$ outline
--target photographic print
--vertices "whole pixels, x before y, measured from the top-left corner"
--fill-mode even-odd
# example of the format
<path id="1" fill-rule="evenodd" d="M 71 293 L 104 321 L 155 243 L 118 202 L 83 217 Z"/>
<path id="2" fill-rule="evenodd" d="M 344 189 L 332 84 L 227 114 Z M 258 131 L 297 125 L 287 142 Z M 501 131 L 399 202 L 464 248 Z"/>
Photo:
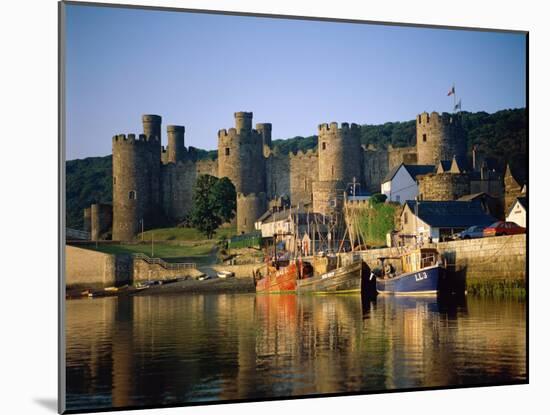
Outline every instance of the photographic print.
<path id="1" fill-rule="evenodd" d="M 62 180 L 61 278 L 60 412 L 77 412 L 148 408 L 527 383 L 527 271 L 528 183 L 527 32 L 390 23 L 69 2 L 60 2 L 60 97 Z"/>

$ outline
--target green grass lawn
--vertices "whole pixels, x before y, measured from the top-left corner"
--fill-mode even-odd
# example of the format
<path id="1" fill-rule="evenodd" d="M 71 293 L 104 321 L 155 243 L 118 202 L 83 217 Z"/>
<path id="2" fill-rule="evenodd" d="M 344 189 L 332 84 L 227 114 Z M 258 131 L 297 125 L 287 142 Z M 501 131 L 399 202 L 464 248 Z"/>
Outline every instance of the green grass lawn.
<path id="1" fill-rule="evenodd" d="M 206 236 L 194 228 L 189 228 L 174 227 L 170 228 L 162 228 L 145 231 L 143 234 L 143 241 L 151 241 L 152 234 L 155 241 L 165 240 L 174 241 L 202 241 L 207 240 Z M 213 240 L 218 240 L 221 238 L 228 238 L 236 234 L 236 226 L 227 227 L 219 228 L 214 236 Z M 141 234 L 138 234 L 137 239 L 141 241 Z"/>
<path id="2" fill-rule="evenodd" d="M 112 244 L 108 243 L 95 245 L 91 244 L 85 247 L 87 248 L 110 254 L 130 254 L 141 253 L 150 257 L 152 256 L 162 258 L 170 262 L 193 262 L 204 265 L 214 263 L 216 259 L 216 253 L 215 249 L 216 243 L 220 237 L 226 238 L 236 233 L 236 227 L 228 227 L 220 228 L 212 240 L 206 239 L 204 235 L 194 228 L 181 228 L 177 227 L 169 228 L 162 228 L 146 231 L 143 235 L 143 242 L 141 242 L 141 233 L 136 238 L 138 243 L 130 244 Z M 154 240 L 152 253 L 151 241 L 152 237 Z M 177 244 L 172 242 L 177 240 Z"/>
<path id="3" fill-rule="evenodd" d="M 210 242 L 202 243 L 194 243 L 179 245 L 171 245 L 160 242 L 154 243 L 153 250 L 153 257 L 170 258 L 175 258 L 199 256 L 205 256 L 210 255 L 215 244 Z M 98 244 L 98 247 L 92 245 L 88 247 L 101 252 L 113 254 L 123 254 L 142 253 L 148 256 L 152 256 L 152 251 L 151 244 L 145 244 Z"/>

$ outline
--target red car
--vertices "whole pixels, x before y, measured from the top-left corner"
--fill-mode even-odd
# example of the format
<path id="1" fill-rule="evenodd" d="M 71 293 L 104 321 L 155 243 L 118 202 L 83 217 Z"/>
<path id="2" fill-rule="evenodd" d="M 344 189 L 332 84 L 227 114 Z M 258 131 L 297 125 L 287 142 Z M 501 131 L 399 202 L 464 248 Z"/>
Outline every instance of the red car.
<path id="1" fill-rule="evenodd" d="M 498 221 L 487 227 L 483 231 L 483 236 L 486 237 L 493 236 L 510 235 L 521 234 L 526 233 L 526 228 L 522 227 L 518 225 L 514 222 L 510 222 Z"/>

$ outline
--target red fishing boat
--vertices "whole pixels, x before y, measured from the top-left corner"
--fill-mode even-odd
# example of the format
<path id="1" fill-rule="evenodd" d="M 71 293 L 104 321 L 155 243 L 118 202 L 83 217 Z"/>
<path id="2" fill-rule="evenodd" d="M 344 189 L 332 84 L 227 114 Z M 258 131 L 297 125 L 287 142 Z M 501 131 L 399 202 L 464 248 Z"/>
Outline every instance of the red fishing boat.
<path id="1" fill-rule="evenodd" d="M 313 268 L 309 263 L 299 260 L 275 260 L 267 264 L 266 271 L 266 275 L 263 275 L 259 269 L 254 275 L 254 280 L 256 287 L 256 292 L 283 292 L 296 290 L 296 280 L 310 277 L 313 273 Z"/>

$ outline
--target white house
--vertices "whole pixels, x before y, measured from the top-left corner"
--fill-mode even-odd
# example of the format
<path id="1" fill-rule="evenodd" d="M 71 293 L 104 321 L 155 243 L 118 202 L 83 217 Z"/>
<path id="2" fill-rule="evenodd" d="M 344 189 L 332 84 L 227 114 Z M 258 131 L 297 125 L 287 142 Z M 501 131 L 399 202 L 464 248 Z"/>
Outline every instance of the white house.
<path id="1" fill-rule="evenodd" d="M 520 226 L 527 227 L 527 198 L 524 196 L 522 196 L 517 198 L 515 202 L 511 207 L 506 217 L 506 221 L 514 222 Z"/>
<path id="2" fill-rule="evenodd" d="M 402 163 L 391 170 L 384 179 L 381 185 L 381 193 L 387 196 L 387 200 L 403 204 L 408 200 L 414 200 L 418 194 L 418 184 L 416 179 L 418 175 L 428 174 L 434 172 L 435 166 L 431 165 L 408 165 Z"/>

